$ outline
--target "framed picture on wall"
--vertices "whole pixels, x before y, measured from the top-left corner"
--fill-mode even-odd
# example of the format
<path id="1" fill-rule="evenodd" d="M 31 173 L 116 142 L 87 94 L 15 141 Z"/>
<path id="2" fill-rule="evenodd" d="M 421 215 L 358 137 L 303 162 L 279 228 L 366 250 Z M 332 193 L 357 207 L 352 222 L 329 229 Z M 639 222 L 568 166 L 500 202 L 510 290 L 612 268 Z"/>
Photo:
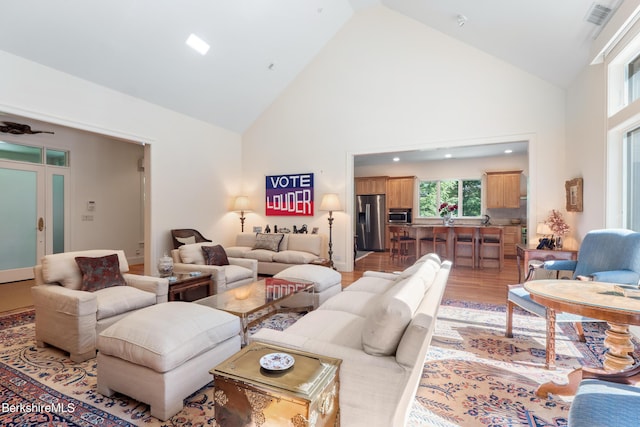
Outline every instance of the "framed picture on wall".
<path id="1" fill-rule="evenodd" d="M 583 178 L 576 178 L 565 182 L 566 200 L 566 210 L 569 212 L 583 212 Z"/>

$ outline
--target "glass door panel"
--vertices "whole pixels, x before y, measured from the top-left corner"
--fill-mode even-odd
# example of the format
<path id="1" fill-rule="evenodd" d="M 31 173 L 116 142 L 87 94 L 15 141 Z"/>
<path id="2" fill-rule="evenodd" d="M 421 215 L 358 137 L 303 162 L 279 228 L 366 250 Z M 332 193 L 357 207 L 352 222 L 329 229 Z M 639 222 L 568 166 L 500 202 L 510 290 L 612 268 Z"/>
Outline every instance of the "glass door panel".
<path id="1" fill-rule="evenodd" d="M 67 216 L 68 208 L 65 195 L 68 193 L 68 170 L 62 170 L 49 171 L 47 174 L 47 194 L 51 196 L 47 198 L 47 226 L 46 253 L 60 253 L 65 251 L 66 242 L 68 241 L 67 234 L 69 229 Z"/>
<path id="2" fill-rule="evenodd" d="M 42 167 L 27 165 L 6 165 L 5 162 L 0 162 L 0 219 L 0 242 L 0 283 L 28 279 L 33 277 L 33 267 L 44 254 L 44 188 L 42 175 Z"/>

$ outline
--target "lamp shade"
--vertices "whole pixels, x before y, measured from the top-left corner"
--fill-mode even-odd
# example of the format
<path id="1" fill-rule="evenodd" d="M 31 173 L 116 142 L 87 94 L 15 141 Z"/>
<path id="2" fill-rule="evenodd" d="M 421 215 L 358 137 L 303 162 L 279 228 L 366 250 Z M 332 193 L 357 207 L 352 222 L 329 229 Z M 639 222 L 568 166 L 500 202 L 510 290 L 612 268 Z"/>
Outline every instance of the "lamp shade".
<path id="1" fill-rule="evenodd" d="M 250 211 L 250 202 L 248 197 L 246 196 L 237 196 L 234 203 L 233 210 L 236 211 L 243 211 L 245 212 Z"/>
<path id="2" fill-rule="evenodd" d="M 342 210 L 340 201 L 337 194 L 333 193 L 324 194 L 320 205 L 319 210 L 324 211 L 338 211 Z"/>
<path id="3" fill-rule="evenodd" d="M 553 234 L 551 230 L 547 224 L 542 222 L 537 224 L 536 233 L 538 235 L 549 235 Z"/>

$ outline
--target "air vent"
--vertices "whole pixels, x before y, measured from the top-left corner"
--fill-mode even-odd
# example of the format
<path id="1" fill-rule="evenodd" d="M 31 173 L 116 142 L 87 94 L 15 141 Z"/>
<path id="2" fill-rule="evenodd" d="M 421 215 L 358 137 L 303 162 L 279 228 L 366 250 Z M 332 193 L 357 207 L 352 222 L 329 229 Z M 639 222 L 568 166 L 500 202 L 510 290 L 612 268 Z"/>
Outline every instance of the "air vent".
<path id="1" fill-rule="evenodd" d="M 588 12 L 586 19 L 589 22 L 594 24 L 598 26 L 604 25 L 609 18 L 612 11 L 612 8 L 599 4 L 594 3 L 591 8 Z"/>

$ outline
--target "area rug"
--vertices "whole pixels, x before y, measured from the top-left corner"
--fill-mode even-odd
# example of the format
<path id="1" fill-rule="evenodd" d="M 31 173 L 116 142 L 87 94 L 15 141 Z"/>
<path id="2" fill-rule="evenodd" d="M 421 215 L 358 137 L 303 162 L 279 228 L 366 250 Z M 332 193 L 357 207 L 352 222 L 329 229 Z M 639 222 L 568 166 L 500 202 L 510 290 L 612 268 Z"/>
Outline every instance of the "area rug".
<path id="1" fill-rule="evenodd" d="M 362 251 L 358 250 L 357 252 L 356 250 L 355 262 L 359 261 L 363 259 L 369 255 L 373 253 L 373 251 Z"/>
<path id="2" fill-rule="evenodd" d="M 111 399 L 96 392 L 96 358 L 80 363 L 72 362 L 63 352 L 52 347 L 38 348 L 35 343 L 35 317 L 33 311 L 0 317 L 0 426 L 40 426 L 47 425 L 59 427 L 74 426 L 190 426 L 215 426 L 213 392 L 212 382 L 186 399 L 184 409 L 164 423 L 150 415 L 148 406 L 122 395 L 117 394 Z M 281 313 L 272 316 L 250 330 L 250 334 L 263 327 L 281 330 L 295 322 L 301 315 L 297 313 Z"/>
<path id="3" fill-rule="evenodd" d="M 556 337 L 556 371 L 544 369 L 545 353 L 545 320 L 518 309 L 514 316 L 513 339 L 505 338 L 505 307 L 446 300 L 440 308 L 437 326 L 429 353 L 426 358 L 422 378 L 412 409 L 408 426 L 434 426 L 441 427 L 464 426 L 529 426 L 533 427 L 566 426 L 571 397 L 553 395 L 543 400 L 536 396 L 535 391 L 539 385 L 551 380 L 564 384 L 569 372 L 580 366 L 601 366 L 604 350 L 603 342 L 606 323 L 583 323 L 587 342 L 580 343 L 572 324 L 560 324 Z"/>
<path id="4" fill-rule="evenodd" d="M 584 324 L 588 342 L 580 344 L 570 325 L 563 325 L 557 336 L 557 371 L 544 370 L 544 319 L 517 311 L 514 317 L 514 339 L 504 339 L 505 307 L 446 300 L 441 307 L 433 341 L 425 363 L 421 382 L 411 410 L 408 426 L 565 426 L 571 398 L 555 396 L 545 399 L 536 398 L 535 391 L 538 385 L 549 380 L 564 381 L 568 372 L 581 365 L 599 365 L 604 351 L 602 344 L 604 325 L 599 323 Z M 49 425 L 56 426 L 215 426 L 213 395 L 212 383 L 187 398 L 183 411 L 164 423 L 150 416 L 148 406 L 118 394 L 109 399 L 96 392 L 96 359 L 80 363 L 71 362 L 62 352 L 53 348 L 37 348 L 35 344 L 33 311 L 22 314 L 0 317 L 0 425 L 29 426 Z M 282 329 L 296 321 L 296 315 L 287 313 L 272 317 L 259 327 Z"/>

